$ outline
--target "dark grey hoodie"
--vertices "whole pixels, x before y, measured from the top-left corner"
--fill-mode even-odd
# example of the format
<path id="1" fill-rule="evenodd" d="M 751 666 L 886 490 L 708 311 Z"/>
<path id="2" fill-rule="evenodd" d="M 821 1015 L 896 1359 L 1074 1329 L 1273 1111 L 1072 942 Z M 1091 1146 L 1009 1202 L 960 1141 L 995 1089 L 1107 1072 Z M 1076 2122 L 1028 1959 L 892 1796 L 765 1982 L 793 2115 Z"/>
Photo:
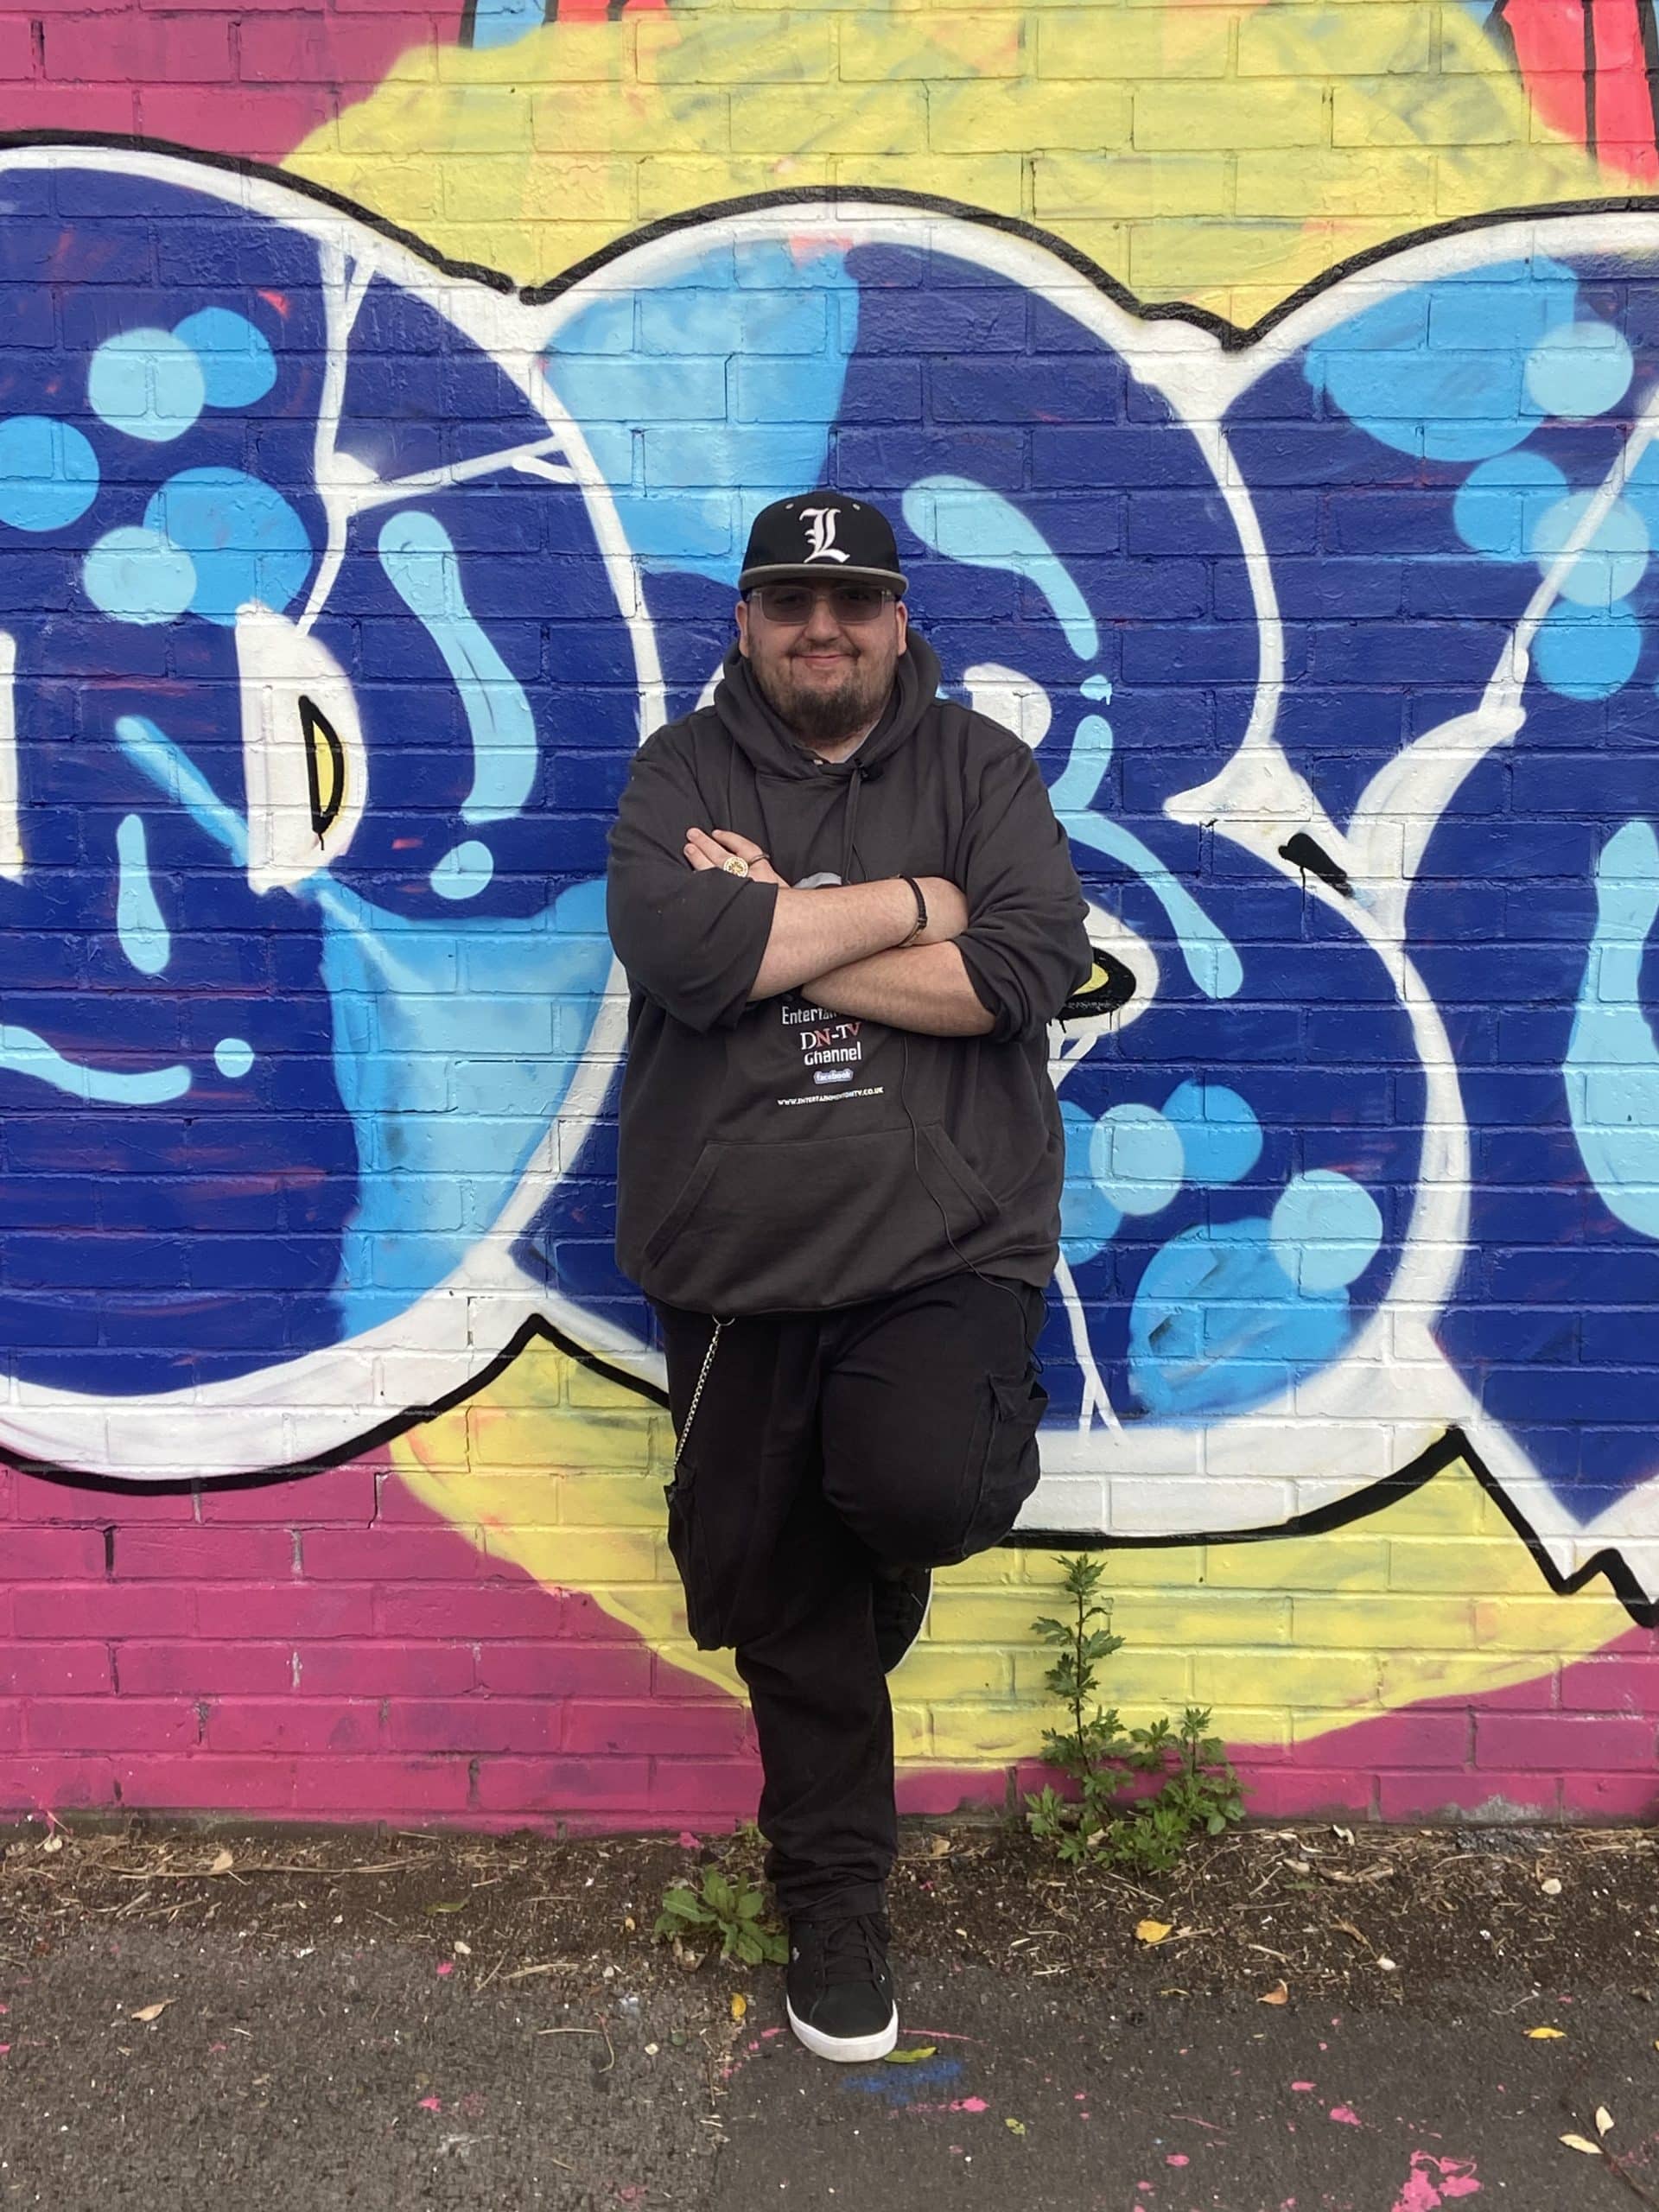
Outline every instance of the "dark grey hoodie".
<path id="1" fill-rule="evenodd" d="M 1062 1124 L 1047 1070 L 1046 1025 L 1091 970 L 1083 894 L 1033 756 L 1014 733 L 937 695 L 939 661 L 912 629 L 887 714 L 844 763 L 820 763 L 791 738 L 734 646 L 711 706 L 658 730 L 639 749 L 609 840 L 608 930 L 630 982 L 629 1052 L 620 1103 L 617 1250 L 620 1265 L 652 1298 L 714 1314 L 826 1309 L 905 1288 L 966 1264 L 1045 1287 L 1057 1262 L 1064 1161 Z M 689 828 L 731 830 L 758 842 L 787 884 L 824 874 L 849 883 L 908 875 L 947 877 L 965 893 L 970 924 L 955 943 L 994 1027 L 981 1036 L 931 1036 L 837 1014 L 796 990 L 748 1002 L 772 922 L 776 887 L 687 864 L 682 849 Z"/>

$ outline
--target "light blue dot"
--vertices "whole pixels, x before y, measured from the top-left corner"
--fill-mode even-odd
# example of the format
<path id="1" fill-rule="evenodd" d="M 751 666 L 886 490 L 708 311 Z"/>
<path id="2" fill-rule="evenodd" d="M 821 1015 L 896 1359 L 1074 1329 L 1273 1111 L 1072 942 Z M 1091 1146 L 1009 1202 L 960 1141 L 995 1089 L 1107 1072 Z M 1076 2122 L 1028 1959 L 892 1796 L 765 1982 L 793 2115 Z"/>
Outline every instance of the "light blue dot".
<path id="1" fill-rule="evenodd" d="M 1083 696 L 1093 700 L 1109 701 L 1113 694 L 1113 687 L 1109 677 L 1096 672 L 1084 678 L 1079 688 Z"/>
<path id="2" fill-rule="evenodd" d="M 276 377 L 276 358 L 265 337 L 248 318 L 223 308 L 211 308 L 189 315 L 175 326 L 174 336 L 192 349 L 200 365 L 207 404 L 219 409 L 245 407 L 260 400 L 271 390 Z"/>
<path id="3" fill-rule="evenodd" d="M 1092 1178 L 1110 1203 L 1126 1216 L 1149 1216 L 1166 1206 L 1180 1190 L 1184 1178 L 1185 1159 L 1180 1133 L 1157 1109 L 1142 1104 L 1127 1104 L 1111 1109 L 1097 1122 L 1091 1138 L 1090 1156 Z"/>
<path id="4" fill-rule="evenodd" d="M 489 846 L 480 841 L 469 840 L 452 849 L 434 866 L 429 879 L 433 891 L 448 900 L 459 901 L 474 897 L 489 885 L 494 872 L 494 856 Z"/>
<path id="5" fill-rule="evenodd" d="M 1630 348 L 1621 333 L 1600 321 L 1575 321 L 1554 329 L 1528 355 L 1524 373 L 1527 391 L 1546 415 L 1570 419 L 1588 419 L 1616 405 L 1630 387 L 1634 366 Z"/>
<path id="6" fill-rule="evenodd" d="M 252 1066 L 255 1056 L 251 1046 L 243 1039 L 226 1036 L 214 1048 L 214 1062 L 220 1073 L 231 1079 L 237 1079 L 245 1075 Z"/>
<path id="7" fill-rule="evenodd" d="M 1497 558 L 1517 561 L 1524 557 L 1541 515 L 1567 493 L 1567 479 L 1560 468 L 1541 455 L 1523 449 L 1484 461 L 1473 469 L 1458 491 L 1453 505 L 1453 524 L 1465 545 Z"/>
<path id="8" fill-rule="evenodd" d="M 0 520 L 16 529 L 37 532 L 56 531 L 79 518 L 96 497 L 100 478 L 97 458 L 87 439 L 73 426 L 36 416 L 18 416 L 0 422 Z"/>
<path id="9" fill-rule="evenodd" d="M 1381 1245 L 1383 1226 L 1381 1212 L 1369 1192 L 1350 1176 L 1333 1171 L 1314 1170 L 1292 1179 L 1273 1210 L 1268 1230 L 1274 1255 L 1289 1281 L 1305 1292 L 1325 1293 L 1351 1284 L 1364 1271 Z"/>
<path id="10" fill-rule="evenodd" d="M 202 370 L 194 352 L 171 332 L 144 327 L 120 334 L 99 345 L 91 359 L 87 397 L 95 413 L 113 429 L 149 442 L 168 442 L 189 429 L 200 416 L 206 396 Z"/>
<path id="11" fill-rule="evenodd" d="M 156 530 L 128 526 L 108 532 L 88 550 L 83 564 L 82 581 L 87 597 L 104 613 L 118 621 L 149 626 L 173 620 L 188 607 L 196 588 L 196 570 L 188 555 L 172 545 Z"/>
<path id="12" fill-rule="evenodd" d="M 182 471 L 172 477 L 153 495 L 145 510 L 145 523 L 189 554 L 195 564 L 196 589 L 191 602 L 193 612 L 218 625 L 233 626 L 238 607 L 253 600 L 280 613 L 304 584 L 311 563 L 310 544 L 301 517 L 281 493 L 255 477 L 231 468 L 211 467 Z"/>
<path id="13" fill-rule="evenodd" d="M 1115 1236 L 1122 1217 L 1093 1179 L 1091 1149 L 1096 1125 L 1092 1116 L 1067 1098 L 1059 1102 L 1065 1140 L 1065 1165 L 1061 1201 L 1062 1230 L 1060 1249 L 1068 1264 L 1075 1268 L 1094 1259 Z"/>
<path id="14" fill-rule="evenodd" d="M 1558 601 L 1549 611 L 1539 630 L 1533 647 L 1533 663 L 1541 682 L 1559 695 L 1580 701 L 1594 701 L 1611 696 L 1630 679 L 1641 654 L 1642 628 L 1627 607 L 1620 601 L 1607 608 L 1579 609 Z"/>
<path id="15" fill-rule="evenodd" d="M 1633 590 L 1645 572 L 1651 544 L 1646 522 L 1636 507 L 1623 499 L 1614 501 L 1590 541 L 1568 567 L 1560 586 L 1561 597 L 1578 606 L 1605 608 Z M 1580 525 L 1594 494 L 1580 492 L 1562 499 L 1538 518 L 1529 548 L 1542 570 L 1548 570 Z"/>
<path id="16" fill-rule="evenodd" d="M 1188 1176 L 1198 1184 L 1217 1185 L 1237 1182 L 1255 1166 L 1262 1153 L 1263 1140 L 1260 1122 L 1247 1099 L 1226 1086 L 1189 1081 L 1181 1084 L 1165 1103 L 1164 1114 L 1178 1128 Z"/>

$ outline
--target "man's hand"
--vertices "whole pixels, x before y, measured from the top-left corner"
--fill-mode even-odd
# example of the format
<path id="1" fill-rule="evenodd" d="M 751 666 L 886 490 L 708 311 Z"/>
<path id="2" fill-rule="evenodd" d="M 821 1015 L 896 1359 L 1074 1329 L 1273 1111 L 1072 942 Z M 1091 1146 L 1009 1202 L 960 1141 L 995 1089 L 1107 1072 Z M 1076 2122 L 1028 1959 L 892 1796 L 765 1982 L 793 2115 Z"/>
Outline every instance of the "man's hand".
<path id="1" fill-rule="evenodd" d="M 720 869 L 728 857 L 734 855 L 748 862 L 748 880 L 784 887 L 784 880 L 772 868 L 763 850 L 751 841 L 728 830 L 715 830 L 710 833 L 694 828 L 688 830 L 684 849 L 685 856 L 694 870 Z"/>

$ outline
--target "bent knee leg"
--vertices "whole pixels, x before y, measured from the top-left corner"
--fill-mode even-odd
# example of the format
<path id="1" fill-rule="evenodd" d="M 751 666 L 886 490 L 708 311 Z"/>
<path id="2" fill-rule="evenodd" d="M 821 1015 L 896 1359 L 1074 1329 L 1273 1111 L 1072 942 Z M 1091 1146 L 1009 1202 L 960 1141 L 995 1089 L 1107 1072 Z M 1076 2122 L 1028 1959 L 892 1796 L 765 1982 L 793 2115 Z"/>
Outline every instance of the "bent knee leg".
<path id="1" fill-rule="evenodd" d="M 1037 1429 L 1049 1400 L 1033 1371 L 1018 1379 L 987 1375 L 977 1379 L 963 1418 L 943 1422 L 937 1432 L 901 1456 L 875 1452 L 826 1467 L 825 1496 L 835 1511 L 878 1559 L 891 1565 L 941 1566 L 956 1563 L 1004 1540 L 1039 1478 Z"/>

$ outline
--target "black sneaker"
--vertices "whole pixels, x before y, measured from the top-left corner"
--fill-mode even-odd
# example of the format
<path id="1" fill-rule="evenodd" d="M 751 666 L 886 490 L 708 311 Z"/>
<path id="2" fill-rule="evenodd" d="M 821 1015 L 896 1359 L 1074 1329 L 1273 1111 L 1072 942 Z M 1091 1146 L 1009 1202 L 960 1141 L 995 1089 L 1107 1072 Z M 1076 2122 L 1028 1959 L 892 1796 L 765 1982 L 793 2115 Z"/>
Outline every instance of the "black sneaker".
<path id="1" fill-rule="evenodd" d="M 873 1580 L 874 1623 L 878 1653 L 884 1674 L 891 1673 L 906 1654 L 921 1631 L 931 1602 L 932 1579 L 931 1569 L 919 1567 L 903 1567 L 895 1568 L 877 1567 Z"/>
<path id="2" fill-rule="evenodd" d="M 880 2059 L 894 2048 L 898 2035 L 898 2017 L 888 1959 L 891 1925 L 884 1914 L 865 1914 L 814 1919 L 793 1918 L 789 1922 L 790 1955 L 785 1974 L 787 2015 L 795 2036 L 814 2054 L 842 2063 Z"/>

